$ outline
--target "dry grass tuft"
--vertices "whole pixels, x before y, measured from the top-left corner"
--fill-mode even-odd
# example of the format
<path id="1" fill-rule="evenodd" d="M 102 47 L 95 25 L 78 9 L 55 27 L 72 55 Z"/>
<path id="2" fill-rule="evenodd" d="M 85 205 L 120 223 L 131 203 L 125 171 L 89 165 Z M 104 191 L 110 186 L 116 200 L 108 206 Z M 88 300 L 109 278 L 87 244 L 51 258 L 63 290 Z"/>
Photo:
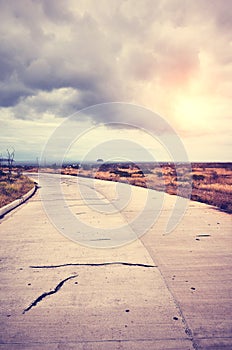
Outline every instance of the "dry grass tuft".
<path id="1" fill-rule="evenodd" d="M 22 175 L 20 176 L 16 175 L 12 175 L 11 180 L 9 182 L 7 174 L 1 172 L 0 177 L 0 207 L 2 207 L 7 204 L 8 204 L 15 200 L 20 198 L 21 197 L 33 188 L 34 184 L 28 177 Z"/>

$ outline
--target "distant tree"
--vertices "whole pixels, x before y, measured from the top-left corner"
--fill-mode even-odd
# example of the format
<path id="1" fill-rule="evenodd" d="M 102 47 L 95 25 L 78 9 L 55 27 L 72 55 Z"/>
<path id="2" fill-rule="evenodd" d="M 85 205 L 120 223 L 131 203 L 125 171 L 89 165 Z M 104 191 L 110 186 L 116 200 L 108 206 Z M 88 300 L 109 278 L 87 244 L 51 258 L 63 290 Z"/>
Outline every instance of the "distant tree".
<path id="1" fill-rule="evenodd" d="M 77 163 L 71 165 L 73 166 L 70 166 L 74 169 L 79 169 L 79 164 L 75 164 Z"/>
<path id="2" fill-rule="evenodd" d="M 198 181 L 202 181 L 206 178 L 205 177 L 204 175 L 193 174 L 192 178 L 194 179 L 192 180 Z"/>
<path id="3" fill-rule="evenodd" d="M 14 160 L 15 152 L 14 148 L 12 147 L 11 151 L 10 149 L 7 149 L 7 155 L 8 171 L 8 181 L 11 181 L 12 172 L 12 168 Z"/>

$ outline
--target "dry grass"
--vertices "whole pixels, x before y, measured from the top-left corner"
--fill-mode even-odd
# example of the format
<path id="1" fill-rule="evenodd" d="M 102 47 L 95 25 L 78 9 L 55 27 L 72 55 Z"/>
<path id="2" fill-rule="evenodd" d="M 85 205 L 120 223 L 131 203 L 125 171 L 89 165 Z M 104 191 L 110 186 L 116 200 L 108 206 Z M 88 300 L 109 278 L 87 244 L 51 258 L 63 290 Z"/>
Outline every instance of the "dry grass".
<path id="1" fill-rule="evenodd" d="M 196 163 L 192 164 L 192 171 L 189 173 L 187 168 L 183 165 L 178 166 L 178 179 L 174 164 L 163 164 L 159 167 L 151 163 L 144 163 L 133 165 L 129 164 L 103 164 L 99 166 L 94 165 L 79 169 L 66 168 L 61 170 L 61 173 L 76 176 L 95 178 L 111 181 L 124 182 L 128 183 L 132 185 L 150 188 L 160 191 L 165 191 L 170 194 L 177 194 L 186 197 L 191 189 L 191 199 L 197 201 L 218 207 L 218 208 L 232 214 L 232 163 Z M 45 169 L 46 172 L 60 172 L 60 169 L 55 170 L 51 169 Z"/>
<path id="2" fill-rule="evenodd" d="M 20 176 L 16 175 L 12 175 L 11 180 L 12 181 L 8 181 L 8 177 L 6 174 L 2 173 L 1 175 L 0 173 L 0 207 L 2 207 L 7 204 L 19 198 L 33 188 L 34 184 L 28 177 L 22 175 Z"/>
<path id="3" fill-rule="evenodd" d="M 165 191 L 170 194 L 177 194 L 186 197 L 191 189 L 191 199 L 211 205 L 215 206 L 232 214 L 232 165 L 229 163 L 222 164 L 204 163 L 193 164 L 190 174 L 185 166 L 178 167 L 178 179 L 176 173 L 175 166 L 164 164 L 158 168 L 153 164 L 147 164 L 142 164 L 140 169 L 139 164 L 135 166 L 129 165 L 113 164 L 85 170 L 67 169 L 63 170 L 63 173 L 87 177 L 94 177 L 100 179 L 114 181 L 126 182 L 133 185 L 150 188 L 160 191 Z"/>
<path id="4" fill-rule="evenodd" d="M 168 172 L 166 167 L 159 181 L 156 173 L 147 176 L 148 187 L 159 190 L 161 190 L 161 182 L 164 181 L 165 185 L 165 191 L 170 194 L 179 194 L 185 197 L 185 189 L 188 190 L 191 185 L 191 199 L 197 201 L 218 207 L 220 209 L 227 211 L 228 213 L 232 213 L 232 169 L 230 168 L 225 169 L 216 167 L 217 168 L 202 166 L 202 168 L 193 168 L 191 173 L 186 175 L 183 170 L 183 176 L 180 176 L 177 180 L 176 174 L 169 168 Z M 191 178 L 192 180 L 192 186 L 191 183 Z"/>

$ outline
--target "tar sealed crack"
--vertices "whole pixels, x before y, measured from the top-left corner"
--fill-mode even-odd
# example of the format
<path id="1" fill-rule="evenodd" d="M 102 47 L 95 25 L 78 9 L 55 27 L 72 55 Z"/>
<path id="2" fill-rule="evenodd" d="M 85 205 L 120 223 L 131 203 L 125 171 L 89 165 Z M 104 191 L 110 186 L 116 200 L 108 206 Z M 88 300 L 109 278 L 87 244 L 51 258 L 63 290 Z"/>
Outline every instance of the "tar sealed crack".
<path id="1" fill-rule="evenodd" d="M 75 278 L 79 275 L 72 275 L 63 280 L 52 290 L 48 292 L 45 292 L 42 294 L 36 299 L 25 309 L 24 308 L 23 314 L 24 314 L 29 311 L 32 307 L 34 307 L 41 301 L 48 296 L 56 293 L 60 290 L 64 283 L 71 279 Z"/>
<path id="2" fill-rule="evenodd" d="M 102 263 L 70 263 L 55 265 L 46 265 L 30 266 L 30 268 L 37 269 L 46 269 L 59 268 L 71 266 L 100 266 L 117 265 L 134 266 L 136 267 L 155 268 L 159 266 L 146 264 L 138 263 L 120 262 L 104 262 Z"/>

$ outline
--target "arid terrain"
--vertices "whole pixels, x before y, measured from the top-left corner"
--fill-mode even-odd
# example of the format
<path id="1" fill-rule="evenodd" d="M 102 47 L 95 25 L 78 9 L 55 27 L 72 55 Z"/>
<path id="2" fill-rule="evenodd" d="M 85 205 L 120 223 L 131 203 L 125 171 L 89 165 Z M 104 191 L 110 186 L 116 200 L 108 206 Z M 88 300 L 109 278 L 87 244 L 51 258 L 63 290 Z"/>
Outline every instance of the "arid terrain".
<path id="1" fill-rule="evenodd" d="M 192 188 L 191 195 L 191 199 L 197 201 L 209 204 L 227 212 L 232 213 L 232 163 L 191 163 L 192 170 L 190 173 L 184 164 L 178 164 L 178 177 L 174 164 L 163 163 L 159 166 L 152 163 L 110 163 L 92 165 L 88 164 L 84 165 L 78 169 L 68 168 L 62 169 L 62 173 L 87 177 L 93 177 L 105 180 L 126 182 L 132 185 L 140 186 L 154 189 L 160 191 L 165 191 L 170 194 L 180 194 L 183 196 L 188 195 L 190 186 Z"/>
<path id="2" fill-rule="evenodd" d="M 211 205 L 232 214 L 232 163 L 191 163 L 191 172 L 185 164 L 180 164 L 162 163 L 159 165 L 152 163 L 94 163 L 92 164 L 88 163 L 80 166 L 74 165 L 63 166 L 62 170 L 55 167 L 39 169 L 40 171 L 67 174 L 74 176 L 96 178 L 104 180 L 128 183 L 132 185 L 150 188 L 160 191 L 164 191 L 170 194 L 177 194 L 183 196 L 188 196 L 191 190 L 191 199 Z M 23 170 L 34 172 L 38 170 L 36 167 L 27 167 Z M 178 176 L 176 169 L 178 167 Z"/>
<path id="3" fill-rule="evenodd" d="M 8 170 L 4 168 L 4 171 L 0 169 L 0 208 L 9 203 L 19 198 L 33 188 L 34 184 L 29 178 L 19 173 L 15 172 L 9 177 Z"/>

